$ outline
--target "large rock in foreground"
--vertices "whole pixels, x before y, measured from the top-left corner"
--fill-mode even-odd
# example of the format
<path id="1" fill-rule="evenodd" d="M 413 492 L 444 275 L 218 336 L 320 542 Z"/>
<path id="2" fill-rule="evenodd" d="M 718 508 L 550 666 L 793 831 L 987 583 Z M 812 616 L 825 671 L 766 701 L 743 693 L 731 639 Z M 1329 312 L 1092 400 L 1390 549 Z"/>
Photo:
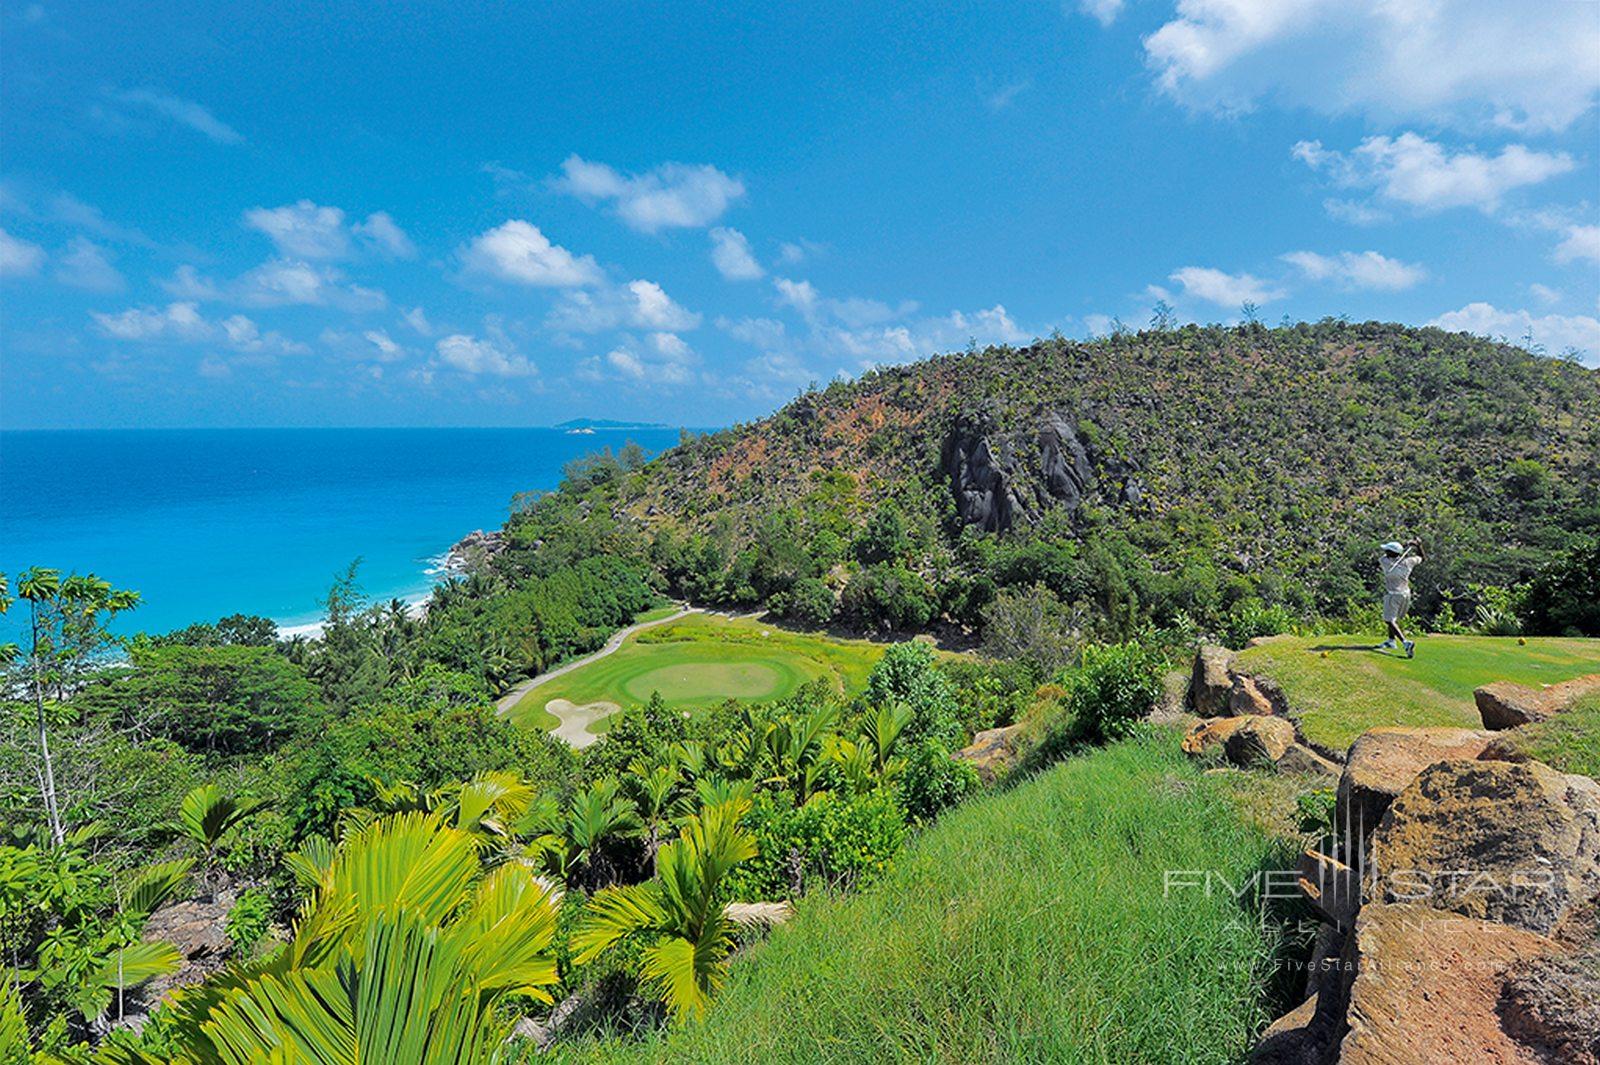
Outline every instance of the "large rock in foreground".
<path id="1" fill-rule="evenodd" d="M 1236 766 L 1247 767 L 1266 761 L 1275 763 L 1296 744 L 1296 732 L 1293 723 L 1287 719 L 1249 714 L 1202 721 L 1193 727 L 1182 740 L 1182 750 L 1189 754 L 1198 755 L 1219 751 Z"/>
<path id="2" fill-rule="evenodd" d="M 1542 933 L 1551 933 L 1572 913 L 1600 895 L 1600 783 L 1583 776 L 1562 774 L 1538 762 L 1518 763 L 1465 760 L 1438 763 L 1424 770 L 1392 803 L 1372 839 L 1373 870 L 1368 879 L 1372 895 L 1387 902 L 1414 901 L 1474 918 L 1499 921 Z"/>
<path id="3" fill-rule="evenodd" d="M 1493 730 L 1509 729 L 1544 720 L 1570 709 L 1581 697 L 1600 691 L 1600 674 L 1593 674 L 1541 688 L 1534 688 L 1509 682 L 1497 682 L 1478 688 L 1474 693 L 1475 702 L 1485 728 Z"/>
<path id="4" fill-rule="evenodd" d="M 1491 738 L 1485 733 L 1468 729 L 1387 727 L 1374 729 L 1357 738 L 1348 755 L 1337 791 L 1337 814 L 1339 826 L 1362 839 L 1377 826 L 1390 803 L 1428 766 L 1440 761 L 1478 758 Z"/>
<path id="5" fill-rule="evenodd" d="M 1500 924 L 1457 917 L 1424 906 L 1375 904 L 1364 907 L 1356 923 L 1356 974 L 1349 990 L 1345 1033 L 1337 1060 L 1342 1065 L 1550 1065 L 1543 1047 L 1528 1046 L 1506 1030 L 1498 1008 L 1511 973 L 1524 962 L 1560 952 L 1557 943 L 1540 935 Z"/>

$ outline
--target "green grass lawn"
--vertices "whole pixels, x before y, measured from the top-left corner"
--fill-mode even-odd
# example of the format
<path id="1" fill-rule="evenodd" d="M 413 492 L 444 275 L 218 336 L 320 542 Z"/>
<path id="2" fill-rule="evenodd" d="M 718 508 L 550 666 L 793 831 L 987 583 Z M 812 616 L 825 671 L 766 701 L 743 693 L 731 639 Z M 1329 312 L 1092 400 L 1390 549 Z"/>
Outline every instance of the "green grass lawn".
<path id="1" fill-rule="evenodd" d="M 1600 779 L 1600 696 L 1590 696 L 1568 711 L 1541 722 L 1518 729 L 1514 735 L 1518 747 L 1530 757 L 1548 764 L 1564 772 L 1582 774 Z"/>
<path id="2" fill-rule="evenodd" d="M 570 1059 L 693 1062 L 1057 1062 L 1201 1063 L 1243 1061 L 1259 1029 L 1286 1006 L 1265 993 L 1283 940 L 1221 886 L 1165 891 L 1165 870 L 1211 870 L 1238 885 L 1294 852 L 1288 841 L 1265 834 L 1247 815 L 1239 780 L 1202 776 L 1178 750 L 1177 735 L 1163 733 L 1075 758 L 1010 790 L 974 800 L 947 815 L 911 844 L 884 880 L 852 897 L 813 895 L 801 901 L 795 919 L 735 963 L 730 979 L 705 1020 L 638 1045 L 610 1044 L 570 1053 Z"/>
<path id="3" fill-rule="evenodd" d="M 1480 686 L 1500 679 L 1535 686 L 1600 671 L 1600 639 L 1530 638 L 1521 646 L 1516 638 L 1432 635 L 1419 638 L 1415 660 L 1371 649 L 1378 641 L 1372 637 L 1335 635 L 1310 638 L 1281 638 L 1240 653 L 1240 669 L 1270 677 L 1280 684 L 1310 741 L 1341 750 L 1367 729 L 1387 725 L 1481 727 L 1472 692 Z"/>
<path id="4" fill-rule="evenodd" d="M 694 615 L 629 636 L 618 651 L 531 690 L 509 713 L 513 721 L 533 727 L 553 728 L 557 720 L 543 708 L 554 698 L 584 705 L 601 701 L 623 707 L 645 703 L 657 691 L 670 707 L 699 708 L 733 697 L 756 702 L 785 697 L 807 682 L 823 678 L 845 693 L 861 690 L 884 645 L 789 631 L 764 622 L 713 615 Z M 603 719 L 592 726 L 595 732 L 604 732 L 608 721 Z"/>

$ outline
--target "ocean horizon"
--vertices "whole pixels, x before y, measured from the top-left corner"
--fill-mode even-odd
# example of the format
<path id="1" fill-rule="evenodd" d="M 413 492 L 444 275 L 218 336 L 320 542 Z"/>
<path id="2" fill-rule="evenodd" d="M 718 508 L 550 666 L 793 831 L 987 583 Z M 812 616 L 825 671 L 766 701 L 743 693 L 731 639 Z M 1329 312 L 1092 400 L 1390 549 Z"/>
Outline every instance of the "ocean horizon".
<path id="1" fill-rule="evenodd" d="M 239 612 L 269 617 L 287 632 L 312 631 L 331 583 L 358 557 L 361 589 L 370 601 L 421 601 L 441 575 L 444 554 L 466 533 L 503 524 L 515 493 L 556 488 L 565 462 L 632 441 L 654 454 L 678 442 L 679 429 L 599 427 L 590 432 L 542 428 L 0 430 L 0 571 L 9 575 L 33 565 L 96 575 L 142 594 L 140 607 L 119 619 L 119 632 L 161 632 Z"/>

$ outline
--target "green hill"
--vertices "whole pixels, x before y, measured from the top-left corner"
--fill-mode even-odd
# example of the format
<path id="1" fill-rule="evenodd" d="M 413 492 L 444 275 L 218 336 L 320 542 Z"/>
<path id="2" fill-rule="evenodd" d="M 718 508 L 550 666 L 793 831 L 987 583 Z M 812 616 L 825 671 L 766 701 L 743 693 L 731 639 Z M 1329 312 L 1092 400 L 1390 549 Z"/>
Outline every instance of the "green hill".
<path id="1" fill-rule="evenodd" d="M 1329 321 L 1274 329 L 1198 327 L 944 355 L 803 394 L 769 418 L 687 441 L 640 468 L 592 465 L 561 494 L 512 522 L 512 558 L 544 551 L 571 558 L 577 543 L 644 552 L 676 593 L 701 601 L 767 605 L 806 621 L 841 616 L 861 626 L 916 629 L 943 619 L 973 626 L 999 587 L 1040 582 L 1122 633 L 1146 620 L 1165 625 L 1182 616 L 1213 625 L 1241 600 L 1257 598 L 1301 614 L 1341 615 L 1372 597 L 1374 545 L 1402 532 L 1423 538 L 1431 556 L 1415 577 L 1417 614 L 1430 618 L 1451 604 L 1470 615 L 1482 584 L 1509 585 L 1530 575 L 1578 535 L 1600 531 L 1600 372 L 1462 334 L 1379 323 Z"/>

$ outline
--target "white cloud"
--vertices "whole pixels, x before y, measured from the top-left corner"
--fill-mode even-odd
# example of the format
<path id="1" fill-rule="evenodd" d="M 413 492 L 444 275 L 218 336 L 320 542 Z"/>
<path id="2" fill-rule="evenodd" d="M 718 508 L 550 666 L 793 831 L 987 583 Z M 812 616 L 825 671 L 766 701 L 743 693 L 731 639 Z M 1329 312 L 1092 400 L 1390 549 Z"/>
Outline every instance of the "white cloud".
<path id="1" fill-rule="evenodd" d="M 10 277 L 29 276 L 36 273 L 45 260 L 46 255 L 43 249 L 37 245 L 13 236 L 0 228 L 0 277 Z"/>
<path id="2" fill-rule="evenodd" d="M 537 372 L 536 367 L 524 356 L 513 351 L 502 340 L 480 339 L 469 335 L 455 334 L 440 339 L 435 347 L 442 364 L 472 376 L 484 375 L 509 378 L 534 376 Z"/>
<path id="3" fill-rule="evenodd" d="M 211 325 L 200 315 L 196 303 L 179 301 L 170 304 L 165 308 L 132 308 L 116 314 L 90 313 L 105 334 L 115 339 L 127 341 L 146 341 L 168 336 L 186 340 L 208 339 L 213 333 Z"/>
<path id="4" fill-rule="evenodd" d="M 1559 302 L 1562 298 L 1562 293 L 1548 286 L 1538 283 L 1532 283 L 1528 286 L 1530 294 L 1546 305 L 1552 305 Z"/>
<path id="5" fill-rule="evenodd" d="M 353 225 L 351 230 L 360 237 L 370 246 L 382 253 L 396 258 L 411 259 L 417 255 L 417 249 L 409 237 L 387 212 L 378 211 L 369 215 L 364 222 Z"/>
<path id="6" fill-rule="evenodd" d="M 434 330 L 432 325 L 421 306 L 417 306 L 403 313 L 402 319 L 406 325 L 421 336 L 431 336 Z"/>
<path id="7" fill-rule="evenodd" d="M 551 242 L 536 226 L 519 219 L 513 219 L 476 237 L 460 254 L 467 269 L 503 280 L 526 285 L 549 287 L 578 287 L 600 284 L 604 274 L 591 256 L 575 256 L 568 250 Z"/>
<path id="8" fill-rule="evenodd" d="M 376 358 L 380 361 L 387 362 L 399 360 L 405 353 L 404 349 L 388 335 L 386 331 L 380 329 L 366 330 L 362 335 L 377 351 Z"/>
<path id="9" fill-rule="evenodd" d="M 625 175 L 607 165 L 572 155 L 562 165 L 562 175 L 552 180 L 555 187 L 591 204 L 607 202 L 628 226 L 648 234 L 671 228 L 697 228 L 709 225 L 745 194 L 743 183 L 710 165 L 663 164 L 641 174 Z"/>
<path id="10" fill-rule="evenodd" d="M 777 276 L 773 282 L 780 303 L 796 310 L 808 318 L 816 312 L 820 298 L 814 286 L 808 281 L 803 280 L 797 281 Z"/>
<path id="11" fill-rule="evenodd" d="M 1590 110 L 1600 89 L 1600 48 L 1595 47 L 1594 9 L 1587 3 L 1507 3 L 1502 0 L 1177 0 L 1175 16 L 1143 40 L 1147 59 L 1161 90 L 1187 106 L 1229 112 L 1248 110 L 1263 100 L 1333 114 L 1357 113 L 1382 121 L 1424 121 L 1474 128 L 1487 125 L 1526 130 L 1563 130 Z"/>
<path id="12" fill-rule="evenodd" d="M 172 278 L 159 282 L 160 286 L 170 295 L 177 299 L 200 302 L 221 299 L 220 289 L 215 281 L 200 274 L 194 266 L 184 263 L 176 269 Z"/>
<path id="13" fill-rule="evenodd" d="M 1427 323 L 1441 328 L 1522 343 L 1531 331 L 1533 343 L 1553 355 L 1570 348 L 1586 354 L 1585 363 L 1595 366 L 1600 352 L 1600 320 L 1590 316 L 1534 315 L 1526 310 L 1501 310 L 1486 302 L 1479 301 L 1441 315 Z"/>
<path id="14" fill-rule="evenodd" d="M 1094 18 L 1104 26 L 1109 26 L 1116 20 L 1124 5 L 1124 0 L 1077 0 L 1075 7 L 1084 14 Z"/>
<path id="15" fill-rule="evenodd" d="M 619 328 L 633 328 L 670 332 L 692 330 L 700 325 L 702 318 L 673 301 L 657 283 L 639 279 L 622 286 L 601 288 L 595 291 L 565 291 L 545 319 L 546 328 L 561 332 L 592 333 Z"/>
<path id="16" fill-rule="evenodd" d="M 1427 212 L 1456 207 L 1474 207 L 1488 214 L 1496 211 L 1509 191 L 1537 184 L 1572 170 L 1576 164 L 1568 154 L 1539 152 L 1517 144 L 1505 146 L 1496 156 L 1465 149 L 1456 153 L 1411 131 L 1392 138 L 1381 135 L 1369 137 L 1348 154 L 1324 148 L 1319 141 L 1300 141 L 1292 149 L 1293 157 L 1326 174 L 1339 186 L 1374 189 L 1379 198 Z"/>
<path id="17" fill-rule="evenodd" d="M 244 139 L 237 131 L 216 117 L 203 105 L 163 92 L 150 89 L 136 89 L 115 94 L 121 102 L 146 108 L 178 123 L 201 133 L 217 143 L 228 144 L 242 143 Z"/>
<path id="18" fill-rule="evenodd" d="M 345 212 L 336 207 L 318 205 L 309 200 L 303 199 L 296 203 L 274 208 L 256 207 L 243 212 L 244 224 L 268 236 L 282 255 L 313 260 L 342 258 L 350 253 L 349 237 L 344 225 Z"/>
<path id="19" fill-rule="evenodd" d="M 1564 238 L 1555 250 L 1555 259 L 1559 262 L 1565 263 L 1580 259 L 1600 263 L 1600 225 L 1572 225 L 1566 229 Z"/>
<path id="20" fill-rule="evenodd" d="M 1420 264 L 1409 264 L 1369 250 L 1364 252 L 1342 252 L 1334 256 L 1328 256 L 1309 251 L 1290 252 L 1281 257 L 1296 267 L 1309 279 L 1315 281 L 1331 281 L 1345 288 L 1359 290 L 1400 291 L 1414 286 L 1427 278 L 1427 272 Z"/>
<path id="21" fill-rule="evenodd" d="M 275 259 L 266 262 L 243 275 L 227 291 L 235 300 L 257 306 L 301 305 L 326 305 L 352 311 L 374 310 L 386 304 L 383 292 L 346 282 L 342 273 L 334 268 L 288 259 Z"/>
<path id="22" fill-rule="evenodd" d="M 51 197 L 48 206 L 49 213 L 54 219 L 81 231 L 115 242 L 153 247 L 155 243 L 139 230 L 118 224 L 107 219 L 99 208 L 85 202 L 66 192 L 60 192 Z"/>
<path id="23" fill-rule="evenodd" d="M 1282 298 L 1285 294 L 1281 289 L 1248 273 L 1231 274 L 1212 268 L 1189 266 L 1173 272 L 1169 277 L 1181 286 L 1185 294 L 1221 306 L 1236 308 L 1247 302 L 1261 304 Z"/>
<path id="24" fill-rule="evenodd" d="M 122 274 L 113 266 L 107 251 L 84 237 L 73 237 L 65 251 L 58 256 L 54 275 L 57 280 L 72 287 L 104 292 L 118 291 L 126 286 Z"/>
<path id="25" fill-rule="evenodd" d="M 720 226 L 710 231 L 712 243 L 712 262 L 723 277 L 729 280 L 753 280 L 761 278 L 765 272 L 754 256 L 747 238 L 738 230 Z"/>
<path id="26" fill-rule="evenodd" d="M 91 312 L 91 316 L 103 334 L 115 340 L 144 343 L 167 340 L 189 343 L 220 342 L 238 352 L 264 355 L 303 354 L 309 351 L 306 345 L 289 339 L 274 331 L 263 332 L 254 321 L 242 315 L 234 315 L 217 323 L 202 316 L 195 302 L 175 301 L 162 308 L 148 306 L 130 309 L 114 314 Z"/>

